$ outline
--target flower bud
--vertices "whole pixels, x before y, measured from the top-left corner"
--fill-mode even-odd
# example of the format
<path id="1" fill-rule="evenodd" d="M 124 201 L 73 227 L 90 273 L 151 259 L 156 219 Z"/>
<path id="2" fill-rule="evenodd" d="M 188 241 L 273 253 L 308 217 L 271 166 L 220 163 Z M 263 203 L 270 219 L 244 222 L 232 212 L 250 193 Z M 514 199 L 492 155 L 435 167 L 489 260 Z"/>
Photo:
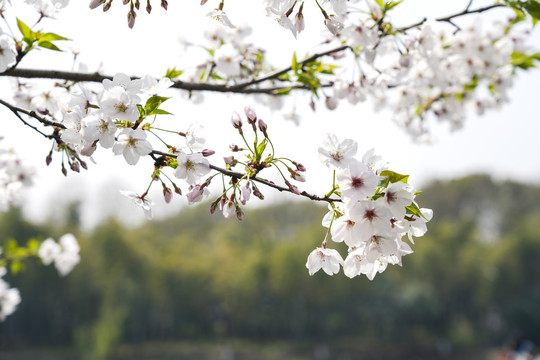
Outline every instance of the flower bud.
<path id="1" fill-rule="evenodd" d="M 306 170 L 306 168 L 300 163 L 294 162 L 293 160 L 293 163 L 296 167 L 298 171 L 305 172 Z"/>
<path id="2" fill-rule="evenodd" d="M 401 55 L 399 61 L 400 66 L 404 68 L 409 68 L 410 66 L 411 61 L 410 60 L 410 56 L 406 55 Z"/>
<path id="3" fill-rule="evenodd" d="M 235 156 L 226 156 L 228 157 L 224 157 L 224 161 L 227 166 L 228 167 L 232 167 L 236 165 L 237 164 L 237 160 L 233 157 Z"/>
<path id="4" fill-rule="evenodd" d="M 263 133 L 265 137 L 268 137 L 267 132 L 267 126 L 265 122 L 261 119 L 259 119 L 258 124 L 259 130 Z"/>
<path id="5" fill-rule="evenodd" d="M 80 167 L 78 163 L 79 162 L 73 161 L 75 162 L 71 162 L 70 165 L 71 170 L 78 173 L 79 171 L 80 173 Z"/>
<path id="6" fill-rule="evenodd" d="M 338 104 L 337 100 L 333 97 L 326 97 L 326 102 L 325 100 L 326 107 L 330 110 L 335 110 Z"/>
<path id="7" fill-rule="evenodd" d="M 109 2 L 104 4 L 103 8 L 103 12 L 104 12 L 108 11 L 111 7 L 112 2 L 111 1 Z"/>
<path id="8" fill-rule="evenodd" d="M 164 185 L 163 186 L 163 193 L 164 199 L 166 203 L 170 203 L 173 197 L 173 195 L 172 190 Z"/>
<path id="9" fill-rule="evenodd" d="M 182 195 L 182 192 L 180 188 L 174 183 L 172 184 L 175 192 L 176 193 L 179 195 Z"/>
<path id="10" fill-rule="evenodd" d="M 47 155 L 46 160 L 46 165 L 49 166 L 51 164 L 52 160 L 52 151 Z"/>
<path id="11" fill-rule="evenodd" d="M 201 0 L 200 6 L 201 4 L 201 6 L 205 4 L 207 4 L 205 3 L 209 0 Z"/>
<path id="12" fill-rule="evenodd" d="M 149 15 L 151 12 L 152 8 L 150 2 L 148 1 L 147 3 L 146 10 L 148 13 Z"/>
<path id="13" fill-rule="evenodd" d="M 140 4 L 139 0 L 136 0 L 134 5 L 137 10 L 139 10 L 140 6 Z"/>
<path id="14" fill-rule="evenodd" d="M 231 119 L 232 124 L 234 128 L 239 130 L 240 133 L 242 133 L 242 129 L 241 131 L 242 126 L 242 122 L 240 116 L 237 112 L 233 112 Z"/>
<path id="15" fill-rule="evenodd" d="M 287 181 L 285 181 L 286 184 L 290 190 L 292 192 L 298 195 L 301 195 L 301 193 L 299 189 L 294 185 L 293 185 Z"/>
<path id="16" fill-rule="evenodd" d="M 104 3 L 104 0 L 91 0 L 90 4 L 89 5 L 90 9 L 94 9 L 100 6 Z"/>
<path id="17" fill-rule="evenodd" d="M 344 27 L 343 23 L 338 20 L 337 20 L 335 16 L 331 16 L 326 18 L 325 17 L 324 23 L 325 25 L 328 29 L 333 35 L 338 35 L 344 28 Z"/>
<path id="18" fill-rule="evenodd" d="M 237 152 L 241 150 L 241 149 L 238 145 L 234 144 L 230 144 L 229 147 L 232 152 Z"/>
<path id="19" fill-rule="evenodd" d="M 238 206 L 236 206 L 236 215 L 238 220 L 241 221 L 244 219 L 244 213 L 240 207 Z"/>
<path id="20" fill-rule="evenodd" d="M 130 1 L 131 0 L 123 0 L 123 5 L 127 5 Z"/>
<path id="21" fill-rule="evenodd" d="M 167 0 L 161 0 L 161 5 L 166 11 L 168 8 L 168 4 Z"/>
<path id="22" fill-rule="evenodd" d="M 245 113 L 249 123 L 253 125 L 256 122 L 257 118 L 256 114 L 254 110 L 254 109 L 249 106 L 246 106 L 244 109 Z"/>
<path id="23" fill-rule="evenodd" d="M 128 26 L 131 30 L 134 26 L 136 17 L 136 13 L 132 10 L 128 12 Z"/>
<path id="24" fill-rule="evenodd" d="M 306 180 L 304 176 L 300 172 L 293 170 L 289 168 L 289 170 L 291 177 L 292 178 L 297 181 L 301 182 L 305 182 Z"/>
<path id="25" fill-rule="evenodd" d="M 205 157 L 208 157 L 216 153 L 215 152 L 215 151 L 209 149 L 205 149 L 202 151 L 202 155 Z"/>

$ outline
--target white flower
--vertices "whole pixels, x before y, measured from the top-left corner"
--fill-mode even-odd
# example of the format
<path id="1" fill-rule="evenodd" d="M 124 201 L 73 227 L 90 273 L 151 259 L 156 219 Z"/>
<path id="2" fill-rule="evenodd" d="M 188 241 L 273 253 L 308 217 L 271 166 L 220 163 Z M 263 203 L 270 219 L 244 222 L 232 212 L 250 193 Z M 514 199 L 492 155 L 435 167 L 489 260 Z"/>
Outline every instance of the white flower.
<path id="1" fill-rule="evenodd" d="M 322 146 L 318 148 L 319 158 L 322 163 L 328 167 L 341 168 L 346 167 L 356 154 L 358 145 L 353 139 L 347 139 L 341 142 L 337 138 L 334 134 L 327 134 Z"/>
<path id="2" fill-rule="evenodd" d="M 140 196 L 137 194 L 131 191 L 127 190 L 120 190 L 120 193 L 130 199 L 136 204 L 134 205 L 140 206 L 143 210 L 148 220 L 152 220 L 152 212 L 151 207 L 153 203 L 148 197 L 144 196 Z"/>
<path id="3" fill-rule="evenodd" d="M 142 80 L 142 84 L 141 91 L 148 94 L 153 95 L 161 94 L 164 91 L 174 85 L 174 82 L 170 79 L 166 77 L 160 79 L 159 81 L 150 76 L 146 75 Z"/>
<path id="4" fill-rule="evenodd" d="M 380 177 L 376 175 L 366 167 L 363 163 L 356 161 L 350 162 L 347 168 L 338 170 L 336 174 L 336 181 L 340 188 L 342 195 L 342 199 L 346 202 L 350 202 L 358 200 L 361 200 L 374 195 L 375 190 L 379 183 Z"/>
<path id="5" fill-rule="evenodd" d="M 74 235 L 68 233 L 62 236 L 59 240 L 59 245 L 51 238 L 46 239 L 39 247 L 38 254 L 44 265 L 50 265 L 53 261 L 57 270 L 61 276 L 65 276 L 70 273 L 75 266 L 80 262 L 80 254 L 79 256 L 80 248 L 78 242 Z"/>
<path id="6" fill-rule="evenodd" d="M 133 80 L 127 75 L 122 73 L 118 73 L 112 78 L 114 80 L 104 79 L 102 83 L 105 90 L 110 90 L 116 87 L 120 87 L 124 89 L 129 95 L 135 95 L 140 92 L 143 85 L 143 80 L 139 79 Z"/>
<path id="7" fill-rule="evenodd" d="M 195 185 L 192 189 L 187 195 L 186 193 L 186 197 L 188 200 L 188 204 L 192 204 L 197 203 L 201 201 L 207 197 L 210 193 L 210 191 L 206 188 L 208 187 L 203 187 L 200 185 Z"/>
<path id="8" fill-rule="evenodd" d="M 214 57 L 216 66 L 216 70 L 227 76 L 232 76 L 232 77 L 240 75 L 240 64 L 243 58 L 236 48 L 234 48 L 231 44 L 227 43 L 218 48 L 215 52 Z"/>
<path id="9" fill-rule="evenodd" d="M 410 191 L 410 187 L 408 184 L 401 182 L 391 183 L 385 190 L 385 194 L 384 197 L 393 216 L 397 219 L 402 219 L 405 215 L 406 211 L 405 207 L 411 205 L 413 201 L 414 197 L 413 193 Z"/>
<path id="10" fill-rule="evenodd" d="M 40 246 L 38 251 L 38 255 L 42 261 L 44 265 L 48 265 L 52 263 L 58 256 L 62 250 L 60 246 L 52 238 L 48 238 L 42 242 Z"/>
<path id="11" fill-rule="evenodd" d="M 433 215 L 433 209 L 421 208 L 420 211 L 425 218 L 412 215 L 410 216 L 410 220 L 408 219 L 404 222 L 406 227 L 408 226 L 408 230 L 407 232 L 409 240 L 414 244 L 413 236 L 420 237 L 424 235 L 427 231 L 427 227 L 426 223 L 432 219 Z"/>
<path id="12" fill-rule="evenodd" d="M 139 117 L 139 112 L 137 105 L 140 101 L 139 97 L 128 92 L 127 90 L 120 86 L 115 86 L 105 91 L 103 99 L 100 103 L 100 107 L 103 114 L 109 118 L 114 119 L 124 120 L 132 122 L 136 121 Z"/>
<path id="13" fill-rule="evenodd" d="M 14 41 L 8 36 L 4 34 L 0 34 L 0 73 L 6 71 L 10 65 L 14 64 L 16 60 L 16 55 L 17 55 Z"/>
<path id="14" fill-rule="evenodd" d="M 370 199 L 366 200 L 361 200 L 355 203 L 350 210 L 350 218 L 358 225 L 358 234 L 361 241 L 367 241 L 375 235 L 382 235 L 391 232 L 391 214 L 386 204 L 382 198 L 375 201 Z"/>
<path id="15" fill-rule="evenodd" d="M 234 202 L 230 200 L 227 200 L 223 205 L 222 211 L 224 218 L 228 219 L 234 217 L 236 213 L 236 208 Z"/>
<path id="16" fill-rule="evenodd" d="M 206 15 L 220 22 L 224 25 L 232 29 L 236 28 L 229 19 L 225 12 L 221 10 L 216 9 Z"/>
<path id="17" fill-rule="evenodd" d="M 88 142 L 92 143 L 97 140 L 103 148 L 110 148 L 114 146 L 115 140 L 115 136 L 117 129 L 114 123 L 111 119 L 103 119 L 96 115 L 91 115 L 86 117 L 82 121 L 83 126 L 81 131 L 84 139 Z"/>
<path id="18" fill-rule="evenodd" d="M 127 163 L 131 165 L 135 165 L 141 156 L 148 155 L 152 150 L 152 146 L 146 139 L 146 133 L 140 129 L 136 129 L 134 130 L 129 128 L 127 129 L 123 129 L 112 149 L 114 154 L 117 155 L 123 154 L 124 157 Z"/>
<path id="19" fill-rule="evenodd" d="M 178 166 L 173 174 L 180 179 L 185 179 L 188 184 L 193 185 L 199 183 L 201 178 L 210 172 L 210 165 L 207 159 L 205 159 L 201 153 L 187 154 L 178 154 L 177 160 Z"/>
<path id="20" fill-rule="evenodd" d="M 324 24 L 333 35 L 338 35 L 344 28 L 344 26 L 342 22 L 335 16 L 332 15 L 330 16 L 324 20 Z"/>
<path id="21" fill-rule="evenodd" d="M 9 288 L 9 284 L 2 279 L 2 278 L 7 272 L 4 267 L 0 267 L 0 321 L 3 321 L 9 315 L 13 313 L 18 305 L 21 301 L 19 290 L 14 288 Z"/>
<path id="22" fill-rule="evenodd" d="M 308 257 L 306 267 L 310 275 L 312 275 L 321 269 L 330 276 L 339 272 L 340 265 L 343 265 L 343 260 L 338 252 L 334 249 L 317 248 L 312 251 Z"/>

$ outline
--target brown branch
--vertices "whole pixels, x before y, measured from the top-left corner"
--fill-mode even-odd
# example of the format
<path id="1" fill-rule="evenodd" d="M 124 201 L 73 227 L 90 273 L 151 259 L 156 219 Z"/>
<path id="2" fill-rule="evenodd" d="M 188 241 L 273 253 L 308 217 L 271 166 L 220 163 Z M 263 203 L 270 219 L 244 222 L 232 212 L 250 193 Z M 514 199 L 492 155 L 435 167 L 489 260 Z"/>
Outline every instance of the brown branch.
<path id="1" fill-rule="evenodd" d="M 174 81 L 172 88 L 180 89 L 190 91 L 206 91 L 227 93 L 254 94 L 274 94 L 282 90 L 294 89 L 311 91 L 311 88 L 303 84 L 292 84 L 288 86 L 275 86 L 260 88 L 255 88 L 252 86 L 268 81 L 277 80 L 279 76 L 292 70 L 291 66 L 275 72 L 274 72 L 263 77 L 232 85 L 224 84 L 198 83 L 186 82 L 179 80 Z M 113 76 L 104 75 L 97 73 L 84 73 L 64 71 L 49 70 L 13 68 L 3 73 L 0 73 L 0 76 L 8 76 L 24 78 L 38 78 L 53 79 L 80 82 L 101 82 L 106 79 L 113 80 Z M 351 48 L 348 46 L 342 46 L 323 52 L 315 54 L 299 62 L 300 66 L 322 57 Z M 325 87 L 331 86 L 329 83 L 322 86 Z M 133 79 L 138 77 L 131 76 Z"/>
<path id="2" fill-rule="evenodd" d="M 43 132 L 36 127 L 32 125 L 22 118 L 21 113 L 33 118 L 37 120 L 41 123 L 46 126 L 51 126 L 56 128 L 65 129 L 65 125 L 61 124 L 61 123 L 50 120 L 38 115 L 35 111 L 31 111 L 15 106 L 4 101 L 0 98 L 0 104 L 3 105 L 13 112 L 17 118 L 27 126 L 31 128 L 43 136 L 49 139 L 55 139 L 55 135 L 48 135 Z"/>
<path id="3" fill-rule="evenodd" d="M 495 4 L 476 9 L 470 11 L 470 7 L 473 1 L 469 1 L 467 7 L 462 11 L 458 13 L 444 17 L 436 18 L 435 21 L 442 22 L 447 22 L 455 26 L 456 26 L 452 19 L 463 16 L 472 14 L 485 12 L 499 7 L 506 7 L 506 5 L 500 4 Z M 422 20 L 414 24 L 404 27 L 395 30 L 399 32 L 403 32 L 408 30 L 419 26 L 425 23 L 428 20 L 425 16 Z"/>
<path id="4" fill-rule="evenodd" d="M 249 179 L 273 188 L 281 192 L 289 192 L 295 194 L 297 194 L 289 188 L 277 185 L 274 183 L 265 179 L 255 176 L 253 176 Z M 210 168 L 223 174 L 236 179 L 240 179 L 244 177 L 245 174 L 221 168 L 217 166 L 210 164 Z M 339 202 L 342 200 L 334 198 L 330 198 L 326 196 L 322 197 L 316 195 L 310 194 L 304 191 L 298 195 L 303 196 L 315 201 L 325 201 L 329 203 Z M 173 154 L 163 152 L 154 150 L 149 155 L 158 155 L 166 157 L 171 157 L 176 158 L 177 156 Z"/>

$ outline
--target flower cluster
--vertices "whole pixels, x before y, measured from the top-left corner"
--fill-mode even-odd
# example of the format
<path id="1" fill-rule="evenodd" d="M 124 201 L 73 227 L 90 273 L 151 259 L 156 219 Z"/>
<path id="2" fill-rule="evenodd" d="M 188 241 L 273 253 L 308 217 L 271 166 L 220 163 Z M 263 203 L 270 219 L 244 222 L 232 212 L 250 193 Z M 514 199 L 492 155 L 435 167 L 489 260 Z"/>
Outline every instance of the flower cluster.
<path id="1" fill-rule="evenodd" d="M 412 186 L 407 183 L 408 177 L 391 171 L 372 150 L 363 155 L 361 161 L 356 159 L 357 143 L 349 139 L 340 142 L 335 135 L 328 135 L 319 151 L 321 162 L 334 170 L 335 180 L 331 193 L 340 195 L 340 202 L 336 201 L 329 204 L 329 211 L 322 221 L 322 225 L 328 228 L 327 236 L 320 247 L 314 250 L 309 256 L 306 265 L 311 276 L 322 268 L 329 276 L 338 272 L 342 265 L 345 275 L 351 278 L 364 273 L 371 281 L 376 274 L 384 271 L 388 265 L 401 265 L 403 256 L 412 253 L 411 246 L 400 239 L 406 234 L 413 244 L 413 236 L 421 236 L 427 231 L 426 222 L 432 218 L 431 209 L 421 209 L 415 201 L 416 192 Z M 344 261 L 337 250 L 327 248 L 327 239 L 330 235 L 333 242 L 344 243 L 349 247 L 348 255 Z"/>
<path id="2" fill-rule="evenodd" d="M 6 211 L 10 205 L 16 201 L 21 189 L 32 184 L 34 176 L 34 169 L 28 166 L 21 157 L 11 150 L 8 150 L 0 148 L 0 211 Z"/>
<path id="3" fill-rule="evenodd" d="M 7 273 L 6 267 L 0 267 L 0 321 L 4 321 L 6 317 L 12 314 L 16 309 L 18 305 L 21 301 L 21 298 L 19 290 L 15 288 L 10 288 L 8 283 L 1 278 Z"/>
<path id="4" fill-rule="evenodd" d="M 70 273 L 75 266 L 80 262 L 80 248 L 76 238 L 71 234 L 66 234 L 59 238 L 59 243 L 55 242 L 53 238 L 48 238 L 41 243 L 38 251 L 38 255 L 44 265 L 54 264 L 58 272 L 61 276 L 65 276 Z"/>

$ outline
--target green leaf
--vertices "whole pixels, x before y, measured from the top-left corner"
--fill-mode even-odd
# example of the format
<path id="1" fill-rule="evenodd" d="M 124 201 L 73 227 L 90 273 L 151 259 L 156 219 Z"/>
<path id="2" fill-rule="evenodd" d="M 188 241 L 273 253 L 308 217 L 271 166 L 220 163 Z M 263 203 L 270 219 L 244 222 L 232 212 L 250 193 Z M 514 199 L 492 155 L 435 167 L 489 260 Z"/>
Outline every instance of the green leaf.
<path id="1" fill-rule="evenodd" d="M 156 111 L 163 102 L 169 99 L 169 97 L 164 97 L 156 96 L 157 95 L 150 97 L 147 101 L 144 107 L 145 113 L 147 115 L 149 115 Z"/>
<path id="2" fill-rule="evenodd" d="M 416 216 L 421 217 L 427 220 L 427 219 L 421 212 L 417 205 L 413 202 L 411 205 L 404 207 L 406 208 L 406 212 L 407 214 L 411 214 Z"/>
<path id="3" fill-rule="evenodd" d="M 19 261 L 12 261 L 10 265 L 10 270 L 13 275 L 17 275 L 19 272 L 23 270 L 24 265 Z"/>
<path id="4" fill-rule="evenodd" d="M 183 72 L 184 71 L 178 70 L 177 71 L 175 67 L 172 68 L 167 70 L 165 77 L 169 78 L 170 79 L 174 79 L 180 76 Z"/>
<path id="5" fill-rule="evenodd" d="M 146 114 L 147 116 L 156 115 L 171 115 L 173 114 L 169 112 L 161 109 L 157 109 L 151 112 Z"/>
<path id="6" fill-rule="evenodd" d="M 402 182 L 407 183 L 409 176 L 410 175 L 404 175 L 388 170 L 384 170 L 386 171 L 382 171 L 380 175 L 386 177 L 382 182 L 382 186 L 386 187 L 391 183 Z"/>
<path id="7" fill-rule="evenodd" d="M 52 43 L 48 41 L 38 41 L 38 46 L 44 48 L 56 51 L 62 51 L 57 46 Z"/>
<path id="8" fill-rule="evenodd" d="M 259 159 L 260 159 L 262 155 L 266 148 L 267 144 L 267 140 L 266 138 L 257 146 L 256 151 L 256 158 Z"/>
<path id="9" fill-rule="evenodd" d="M 292 64 L 292 66 L 291 67 L 294 72 L 297 73 L 300 71 L 300 67 L 297 61 L 296 54 L 297 53 L 293 53 Z"/>
<path id="10" fill-rule="evenodd" d="M 537 20 L 540 19 L 540 2 L 534 0 L 530 0 L 527 2 L 522 4 L 522 7 L 530 14 L 532 18 Z"/>
<path id="11" fill-rule="evenodd" d="M 40 32 L 36 33 L 36 37 L 40 42 L 43 41 L 47 41 L 49 42 L 54 41 L 67 40 L 71 40 L 69 39 L 64 37 L 53 33 L 38 33 Z"/>
<path id="12" fill-rule="evenodd" d="M 386 11 L 390 10 L 401 3 L 404 0 L 399 0 L 401 1 L 391 1 L 387 3 L 384 7 L 384 11 Z"/>
<path id="13" fill-rule="evenodd" d="M 540 61 L 540 53 L 536 53 L 529 55 L 524 53 L 518 52 L 514 52 L 511 56 L 511 64 L 517 67 L 525 70 L 536 67 L 535 61 Z"/>
<path id="14" fill-rule="evenodd" d="M 29 40 L 32 41 L 35 39 L 35 33 L 24 23 L 19 19 L 17 17 L 17 25 L 20 31 L 24 38 Z"/>

